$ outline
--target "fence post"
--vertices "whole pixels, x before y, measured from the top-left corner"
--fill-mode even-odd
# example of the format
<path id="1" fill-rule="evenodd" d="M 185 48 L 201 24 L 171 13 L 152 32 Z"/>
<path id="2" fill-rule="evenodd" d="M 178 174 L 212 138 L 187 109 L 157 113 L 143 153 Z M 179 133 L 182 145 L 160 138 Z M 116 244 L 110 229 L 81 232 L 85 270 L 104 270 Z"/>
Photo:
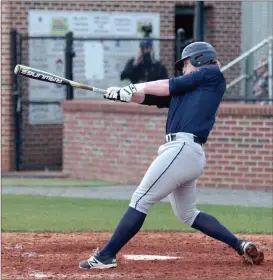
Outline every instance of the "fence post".
<path id="1" fill-rule="evenodd" d="M 18 76 L 13 73 L 14 69 L 17 64 L 18 64 L 17 49 L 18 44 L 17 43 L 17 39 L 18 37 L 16 29 L 12 29 L 11 32 L 11 51 L 12 73 L 12 98 L 14 125 L 14 149 L 15 147 L 14 166 L 15 170 L 18 171 L 20 170 L 21 160 L 21 140 L 20 119 L 20 99 L 18 85 Z"/>
<path id="2" fill-rule="evenodd" d="M 203 41 L 204 39 L 204 1 L 196 1 L 195 4 L 195 9 L 194 26 L 194 40 L 197 41 Z"/>
<path id="3" fill-rule="evenodd" d="M 183 28 L 179 28 L 177 31 L 176 42 L 176 61 L 177 61 L 181 58 L 182 48 L 183 43 L 185 39 L 185 32 Z M 176 70 L 175 71 L 175 76 L 178 76 L 178 72 L 180 71 Z"/>
<path id="4" fill-rule="evenodd" d="M 268 95 L 269 99 L 272 99 L 273 97 L 273 37 L 269 39 L 268 46 Z M 268 102 L 271 104 L 272 104 L 272 101 Z"/>
<path id="5" fill-rule="evenodd" d="M 68 80 L 73 80 L 73 58 L 75 55 L 73 48 L 73 34 L 72 32 L 68 32 L 66 35 L 66 39 L 65 58 L 65 78 L 70 79 Z M 66 98 L 67 100 L 71 100 L 74 99 L 74 92 L 73 87 L 69 86 L 67 86 L 66 94 Z"/>

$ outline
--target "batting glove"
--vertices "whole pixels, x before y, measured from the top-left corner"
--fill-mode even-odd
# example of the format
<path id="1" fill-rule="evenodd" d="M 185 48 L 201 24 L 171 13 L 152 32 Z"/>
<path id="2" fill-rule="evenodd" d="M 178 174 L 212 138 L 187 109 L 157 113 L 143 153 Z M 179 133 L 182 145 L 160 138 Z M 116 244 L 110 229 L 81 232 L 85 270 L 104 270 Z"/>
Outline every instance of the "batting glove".
<path id="1" fill-rule="evenodd" d="M 117 101 L 126 102 L 131 102 L 132 97 L 134 92 L 138 91 L 137 90 L 136 87 L 132 84 L 129 85 L 125 87 L 121 88 L 119 88 L 111 87 L 107 89 L 107 93 L 105 95 L 104 93 L 104 98 Z"/>
<path id="2" fill-rule="evenodd" d="M 137 90 L 134 84 L 129 84 L 128 86 L 121 88 L 120 93 L 120 100 L 126 102 L 130 102 L 132 98 L 133 95 Z"/>
<path id="3" fill-rule="evenodd" d="M 107 89 L 105 95 L 104 93 L 104 98 L 109 100 L 120 101 L 120 97 L 119 92 L 121 88 L 119 87 L 110 87 L 108 88 Z"/>

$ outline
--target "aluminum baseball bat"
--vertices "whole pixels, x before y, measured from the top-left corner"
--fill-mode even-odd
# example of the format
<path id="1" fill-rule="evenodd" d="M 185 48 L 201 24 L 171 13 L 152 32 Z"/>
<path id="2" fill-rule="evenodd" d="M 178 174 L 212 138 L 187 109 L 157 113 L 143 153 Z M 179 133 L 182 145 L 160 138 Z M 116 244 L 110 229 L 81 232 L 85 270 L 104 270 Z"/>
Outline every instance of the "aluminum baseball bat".
<path id="1" fill-rule="evenodd" d="M 94 87 L 91 87 L 81 83 L 64 78 L 51 73 L 45 72 L 41 70 L 33 68 L 28 66 L 17 64 L 14 70 L 14 74 L 24 76 L 29 78 L 38 80 L 46 82 L 59 84 L 71 86 L 77 88 L 88 90 L 99 93 L 104 94 L 106 93 L 106 90 Z"/>

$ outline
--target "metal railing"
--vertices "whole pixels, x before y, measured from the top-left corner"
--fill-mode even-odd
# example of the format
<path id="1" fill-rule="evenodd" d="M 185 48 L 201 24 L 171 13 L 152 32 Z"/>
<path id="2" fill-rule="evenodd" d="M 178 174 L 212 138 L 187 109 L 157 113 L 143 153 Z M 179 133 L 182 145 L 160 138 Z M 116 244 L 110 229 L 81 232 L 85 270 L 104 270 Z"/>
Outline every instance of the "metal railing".
<path id="1" fill-rule="evenodd" d="M 231 89 L 233 89 L 237 86 L 237 90 L 234 90 L 237 94 L 234 99 L 239 99 L 239 95 L 245 99 L 251 99 L 255 100 L 255 98 L 251 97 L 251 92 L 253 88 L 253 82 L 252 78 L 260 67 L 268 66 L 267 82 L 268 86 L 268 96 L 267 100 L 272 104 L 273 94 L 273 36 L 270 36 L 235 59 L 220 69 L 222 72 L 230 78 L 227 84 L 227 89 L 228 93 Z M 263 54 L 258 54 L 262 57 L 266 57 L 265 61 L 261 62 L 260 60 L 255 67 L 255 64 L 253 56 L 259 51 L 263 51 Z M 237 66 L 236 70 L 233 70 L 233 74 L 227 74 L 228 70 L 229 70 L 236 66 Z M 242 87 L 238 86 L 240 82 L 244 82 L 244 85 Z M 261 49 L 267 46 L 267 50 L 263 50 Z M 239 75 L 234 76 L 235 72 Z M 231 93 L 227 95 L 232 95 Z M 261 100 L 261 98 L 258 99 Z"/>

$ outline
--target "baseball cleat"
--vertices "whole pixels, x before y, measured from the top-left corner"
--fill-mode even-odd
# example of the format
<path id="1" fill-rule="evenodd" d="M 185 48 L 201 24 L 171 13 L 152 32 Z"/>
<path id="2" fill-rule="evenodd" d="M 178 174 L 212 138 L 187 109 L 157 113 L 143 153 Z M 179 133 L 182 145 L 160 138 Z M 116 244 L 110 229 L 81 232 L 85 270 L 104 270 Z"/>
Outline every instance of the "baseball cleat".
<path id="1" fill-rule="evenodd" d="M 81 261 L 79 264 L 79 268 L 84 269 L 107 269 L 117 267 L 116 257 L 105 257 L 99 256 L 99 249 L 96 249 L 89 259 L 85 261 Z"/>
<path id="2" fill-rule="evenodd" d="M 242 240 L 241 242 L 240 240 L 239 246 L 237 252 L 238 250 L 239 255 L 243 256 L 244 259 L 246 263 L 250 263 L 253 264 L 258 265 L 262 263 L 264 259 L 264 253 L 261 251 L 257 249 L 256 245 L 251 242 L 245 241 L 247 240 Z"/>

